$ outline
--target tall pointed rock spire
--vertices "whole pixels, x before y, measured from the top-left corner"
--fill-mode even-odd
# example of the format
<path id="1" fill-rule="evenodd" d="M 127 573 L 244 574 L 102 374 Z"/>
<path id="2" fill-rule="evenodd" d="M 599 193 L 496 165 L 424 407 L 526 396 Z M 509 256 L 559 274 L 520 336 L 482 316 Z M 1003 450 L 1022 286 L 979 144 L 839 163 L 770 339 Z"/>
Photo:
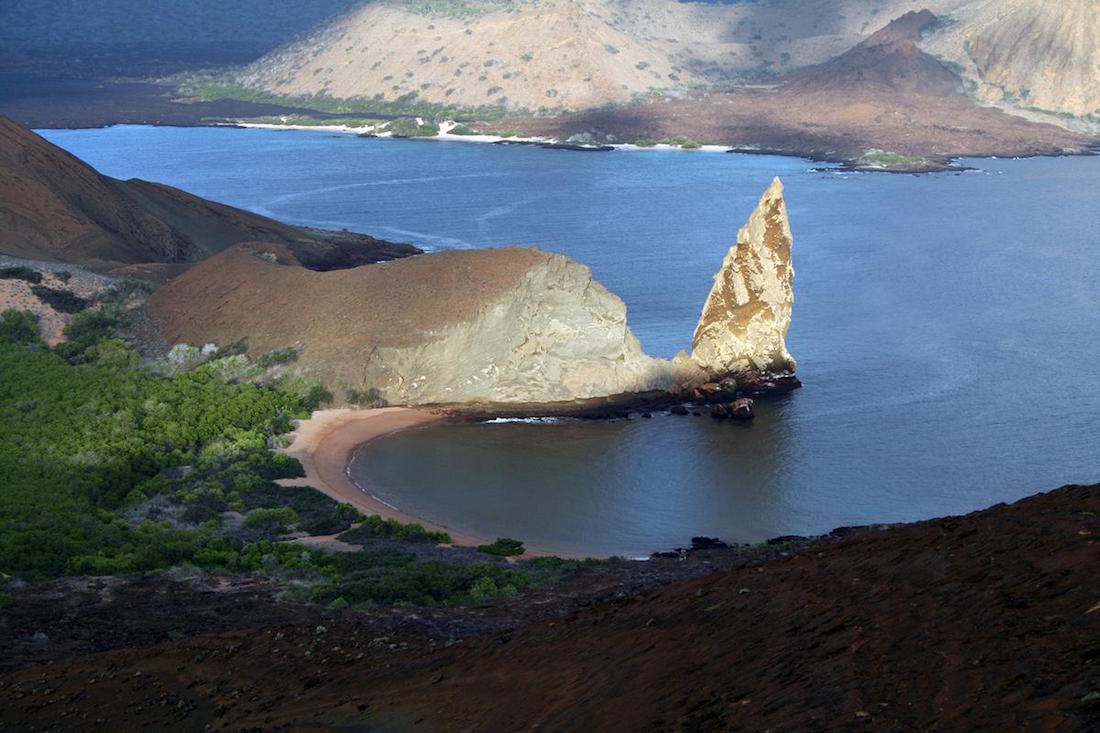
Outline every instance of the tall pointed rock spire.
<path id="1" fill-rule="evenodd" d="M 747 222 L 738 232 L 736 244 L 727 252 L 705 304 L 693 338 L 692 360 L 714 375 L 754 372 L 794 373 L 795 361 L 785 347 L 785 337 L 790 324 L 793 299 L 793 268 L 791 260 L 792 239 L 783 193 L 783 185 L 777 176 L 765 192 Z"/>

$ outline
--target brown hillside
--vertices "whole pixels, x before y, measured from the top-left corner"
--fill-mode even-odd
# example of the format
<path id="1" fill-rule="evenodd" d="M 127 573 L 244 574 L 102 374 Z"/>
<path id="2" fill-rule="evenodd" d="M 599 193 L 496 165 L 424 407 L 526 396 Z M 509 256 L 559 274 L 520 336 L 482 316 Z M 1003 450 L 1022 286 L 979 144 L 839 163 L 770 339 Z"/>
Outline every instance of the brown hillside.
<path id="1" fill-rule="evenodd" d="M 237 245 L 201 263 L 158 289 L 148 301 L 152 319 L 168 343 L 200 344 L 214 342 L 224 346 L 246 336 L 252 356 L 293 345 L 302 349 L 298 364 L 333 388 L 373 386 L 362 382 L 364 367 L 374 348 L 400 348 L 421 343 L 426 333 L 473 317 L 478 309 L 517 285 L 524 272 L 546 255 L 534 249 L 516 248 L 439 252 L 363 267 L 321 273 L 300 267 L 286 248 L 261 243 Z"/>
<path id="2" fill-rule="evenodd" d="M 908 13 L 896 19 L 845 53 L 825 63 L 793 74 L 790 81 L 791 91 L 810 92 L 830 92 L 839 94 L 864 93 L 876 86 L 889 90 L 932 96 L 946 96 L 955 94 L 960 86 L 960 79 L 929 55 L 920 50 L 917 45 L 922 33 L 935 26 L 937 19 L 929 10 Z"/>
<path id="3" fill-rule="evenodd" d="M 544 618 L 476 634 L 470 620 L 500 618 L 494 606 L 400 612 L 389 620 L 349 614 L 340 619 L 279 621 L 290 613 L 275 604 L 256 613 L 251 628 L 217 634 L 242 616 L 208 617 L 209 634 L 172 642 L 150 632 L 142 646 L 51 662 L 8 673 L 0 683 L 0 724 L 17 729 L 89 730 L 97 717 L 120 729 L 346 731 L 764 731 L 1095 731 L 1100 712 L 1100 600 L 1095 581 L 1100 574 L 1100 486 L 1070 486 L 1007 506 L 802 546 L 787 557 L 668 585 L 652 593 L 625 592 L 581 610 L 547 597 Z M 120 604 L 116 613 L 87 612 L 89 633 L 107 635 L 134 613 Z M 181 628 L 196 629 L 186 606 L 175 606 Z M 174 592 L 161 602 L 186 603 L 186 596 Z M 39 628 L 28 618 L 20 628 Z"/>
<path id="4" fill-rule="evenodd" d="M 197 261 L 240 241 L 261 240 L 293 245 L 307 265 L 325 267 L 331 261 L 351 258 L 351 265 L 406 255 L 419 251 L 406 245 L 393 245 L 360 235 L 306 231 L 235 208 L 202 199 L 169 186 L 138 180 L 122 181 L 102 175 L 72 155 L 8 119 L 0 115 L 0 253 L 36 260 L 53 260 L 101 267 L 137 263 L 187 263 Z"/>
<path id="5" fill-rule="evenodd" d="M 835 59 L 785 75 L 770 86 L 742 87 L 723 92 L 702 93 L 613 110 L 595 110 L 554 118 L 510 118 L 499 123 L 499 129 L 564 138 L 585 132 L 598 140 L 609 134 L 621 141 L 685 136 L 704 143 L 723 144 L 738 148 L 781 152 L 858 165 L 881 166 L 873 151 L 884 151 L 910 157 L 887 163 L 889 168 L 923 170 L 942 167 L 955 157 L 968 156 L 1058 154 L 1087 151 L 1097 140 L 1048 124 L 1040 124 L 991 108 L 977 106 L 960 91 L 961 79 L 916 45 L 916 40 L 935 23 L 935 17 L 925 10 L 900 17 Z"/>

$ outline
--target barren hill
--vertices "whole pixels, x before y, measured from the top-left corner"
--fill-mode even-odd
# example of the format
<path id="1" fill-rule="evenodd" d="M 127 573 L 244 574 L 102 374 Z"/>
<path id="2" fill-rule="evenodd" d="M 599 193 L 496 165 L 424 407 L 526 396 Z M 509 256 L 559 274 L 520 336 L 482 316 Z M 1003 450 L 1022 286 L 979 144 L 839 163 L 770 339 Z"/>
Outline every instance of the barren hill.
<path id="1" fill-rule="evenodd" d="M 850 0 L 808 0 L 793 11 L 789 3 L 692 4 L 663 0 L 522 0 L 515 2 L 390 2 L 367 3 L 323 29 L 253 63 L 240 77 L 246 85 L 285 95 L 322 94 L 339 98 L 362 97 L 476 107 L 494 105 L 533 110 L 580 109 L 627 101 L 655 90 L 680 91 L 749 75 L 769 74 L 828 60 L 850 48 L 891 18 L 927 6 L 937 11 L 957 6 L 961 0 L 877 0 L 869 3 Z"/>
<path id="2" fill-rule="evenodd" d="M 974 94 L 983 102 L 1030 108 L 1081 117 L 1091 115 L 1100 118 L 1100 3 L 1095 0 L 980 0 L 963 5 L 950 14 L 952 21 L 922 43 L 927 50 L 958 66 L 962 75 L 973 85 Z"/>
<path id="3" fill-rule="evenodd" d="M 185 730 L 572 731 L 804 731 L 1019 730 L 1095 731 L 1100 707 L 1100 614 L 1095 579 L 1100 572 L 1100 486 L 1070 486 L 1007 506 L 884 530 L 850 531 L 808 546 L 799 542 L 774 547 L 783 557 L 760 563 L 744 547 L 727 551 L 743 558 L 737 567 L 651 589 L 640 574 L 694 563 L 674 559 L 612 565 L 639 575 L 614 585 L 609 571 L 587 570 L 576 580 L 593 595 L 549 593 L 469 608 L 371 610 L 337 615 L 315 607 L 299 609 L 227 588 L 204 594 L 156 578 L 134 577 L 105 586 L 14 590 L 5 635 L 17 663 L 51 654 L 46 662 L 7 672 L 0 678 L 0 725 L 21 729 L 67 726 L 75 730 L 98 717 L 131 729 Z M 729 568 L 719 551 L 704 551 L 702 561 Z M 28 641 L 36 629 L 48 630 L 49 644 Z"/>
<path id="4" fill-rule="evenodd" d="M 240 241 L 259 240 L 291 244 L 308 263 L 324 269 L 326 262 L 348 260 L 351 265 L 418 252 L 408 245 L 393 245 L 361 235 L 307 231 L 238 209 L 202 199 L 169 186 L 134 179 L 123 181 L 102 175 L 72 155 L 0 115 L 0 253 L 28 259 L 61 261 L 103 267 L 135 263 L 193 263 Z"/>

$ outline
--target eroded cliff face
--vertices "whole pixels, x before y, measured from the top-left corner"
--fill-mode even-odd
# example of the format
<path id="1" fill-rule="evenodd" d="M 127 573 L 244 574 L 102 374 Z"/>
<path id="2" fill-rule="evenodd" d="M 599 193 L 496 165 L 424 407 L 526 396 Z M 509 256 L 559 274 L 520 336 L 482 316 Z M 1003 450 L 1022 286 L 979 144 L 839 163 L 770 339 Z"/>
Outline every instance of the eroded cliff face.
<path id="1" fill-rule="evenodd" d="M 714 376 L 752 372 L 793 373 L 796 363 L 786 349 L 785 338 L 790 324 L 793 299 L 793 267 L 791 259 L 792 236 L 789 225 L 781 181 L 776 177 L 763 195 L 748 221 L 738 232 L 736 244 L 727 252 L 705 304 L 693 338 L 692 359 Z"/>
<path id="2" fill-rule="evenodd" d="M 405 403 L 516 402 L 561 402 L 616 394 L 670 389 L 681 377 L 678 366 L 646 355 L 627 324 L 625 303 L 592 278 L 589 268 L 561 255 L 542 253 L 539 261 L 529 268 L 515 287 L 479 310 L 476 318 L 435 331 L 419 345 L 403 348 L 380 348 L 374 352 L 376 380 L 393 401 Z"/>

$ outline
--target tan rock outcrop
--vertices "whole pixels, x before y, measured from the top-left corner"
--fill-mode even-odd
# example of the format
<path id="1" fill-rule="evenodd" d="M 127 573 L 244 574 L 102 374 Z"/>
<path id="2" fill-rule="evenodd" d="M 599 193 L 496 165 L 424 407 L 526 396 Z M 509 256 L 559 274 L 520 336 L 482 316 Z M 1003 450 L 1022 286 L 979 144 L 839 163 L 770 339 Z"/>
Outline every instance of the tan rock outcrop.
<path id="1" fill-rule="evenodd" d="M 629 327 L 624 302 L 594 279 L 589 268 L 561 255 L 519 247 L 426 254 L 369 266 L 320 273 L 300 267 L 287 246 L 259 243 L 241 244 L 204 261 L 160 288 L 148 301 L 151 318 L 168 343 L 228 344 L 246 336 L 251 357 L 293 345 L 301 352 L 294 367 L 304 377 L 322 382 L 341 399 L 347 390 L 377 389 L 391 404 L 518 403 L 558 403 L 635 393 L 677 391 L 700 386 L 719 373 L 790 372 L 795 365 L 783 346 L 791 305 L 790 234 L 778 179 L 739 234 L 739 245 L 726 258 L 696 334 L 694 359 L 682 354 L 670 361 L 647 356 Z"/>
<path id="2" fill-rule="evenodd" d="M 728 251 L 706 301 L 693 338 L 692 360 L 714 375 L 751 372 L 793 373 L 796 363 L 785 347 L 785 337 L 790 324 L 793 299 L 793 266 L 791 260 L 792 238 L 780 180 L 776 178 L 763 195 L 748 221 L 738 232 L 736 244 Z"/>

